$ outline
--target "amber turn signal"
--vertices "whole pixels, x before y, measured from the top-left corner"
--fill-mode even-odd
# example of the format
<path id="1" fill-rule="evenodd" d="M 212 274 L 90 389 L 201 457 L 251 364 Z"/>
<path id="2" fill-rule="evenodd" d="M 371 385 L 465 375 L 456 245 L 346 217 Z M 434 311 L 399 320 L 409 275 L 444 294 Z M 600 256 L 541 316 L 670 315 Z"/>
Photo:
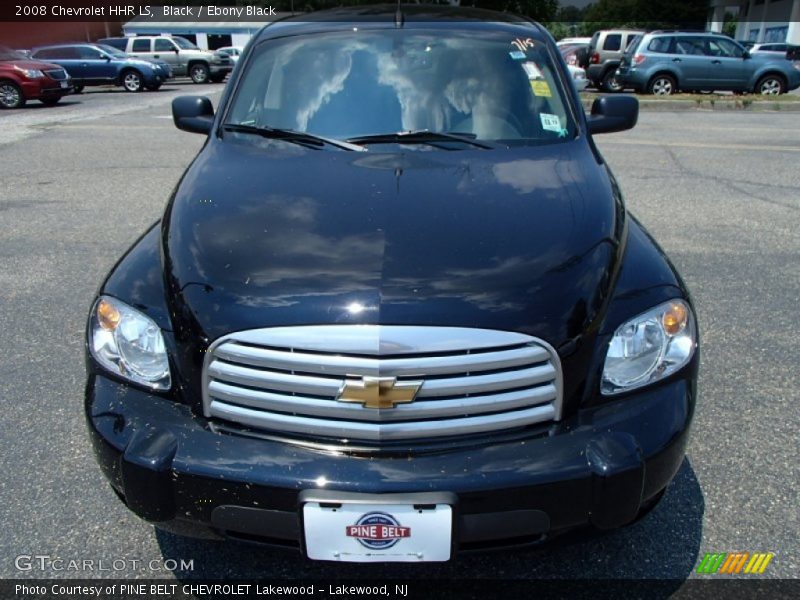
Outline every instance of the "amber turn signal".
<path id="1" fill-rule="evenodd" d="M 119 324 L 121 316 L 118 310 L 109 302 L 105 300 L 101 300 L 97 306 L 97 314 L 98 322 L 104 330 L 111 331 L 115 330 Z"/>
<path id="2" fill-rule="evenodd" d="M 688 316 L 686 307 L 681 303 L 672 303 L 667 310 L 662 316 L 662 324 L 665 331 L 668 335 L 672 336 L 676 335 L 682 331 L 686 325 Z"/>

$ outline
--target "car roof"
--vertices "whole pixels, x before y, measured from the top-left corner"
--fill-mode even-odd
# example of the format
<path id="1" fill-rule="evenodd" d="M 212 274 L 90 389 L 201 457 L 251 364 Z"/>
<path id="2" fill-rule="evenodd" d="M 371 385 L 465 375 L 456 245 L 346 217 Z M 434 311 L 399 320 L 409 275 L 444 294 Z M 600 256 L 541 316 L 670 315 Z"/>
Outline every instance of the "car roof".
<path id="1" fill-rule="evenodd" d="M 715 37 L 735 41 L 731 37 L 719 32 L 705 31 L 670 30 L 658 30 L 647 33 L 653 37 L 654 35 L 675 36 L 692 36 Z"/>
<path id="2" fill-rule="evenodd" d="M 642 33 L 646 31 L 642 29 L 632 28 L 614 28 L 610 29 L 600 30 L 596 33 L 601 34 L 628 33 Z"/>
<path id="3" fill-rule="evenodd" d="M 32 48 L 31 52 L 44 49 L 51 49 L 71 47 L 95 47 L 99 44 L 92 42 L 67 42 L 65 43 L 52 44 L 37 46 Z"/>
<path id="4" fill-rule="evenodd" d="M 444 5 L 401 5 L 402 22 L 399 26 L 396 22 L 398 7 L 394 4 L 345 7 L 286 17 L 270 23 L 257 34 L 255 42 L 282 36 L 341 31 L 350 28 L 355 21 L 363 29 L 386 29 L 400 27 L 413 28 L 424 27 L 426 23 L 434 23 L 446 27 L 459 25 L 472 29 L 491 31 L 505 28 L 524 30 L 526 36 L 542 41 L 550 37 L 541 26 L 528 18 L 510 13 L 499 12 L 476 8 Z"/>

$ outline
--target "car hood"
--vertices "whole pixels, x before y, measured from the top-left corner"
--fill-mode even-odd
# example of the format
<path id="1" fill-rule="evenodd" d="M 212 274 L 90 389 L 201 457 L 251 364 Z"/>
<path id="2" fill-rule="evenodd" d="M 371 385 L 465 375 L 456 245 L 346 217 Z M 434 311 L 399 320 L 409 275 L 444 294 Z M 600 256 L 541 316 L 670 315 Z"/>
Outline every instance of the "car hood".
<path id="1" fill-rule="evenodd" d="M 22 69 L 36 69 L 40 70 L 47 69 L 62 69 L 62 67 L 56 64 L 33 59 L 26 59 L 24 60 L 0 61 L 0 67 L 12 68 L 15 67 Z"/>
<path id="2" fill-rule="evenodd" d="M 211 139 L 181 180 L 161 226 L 168 300 L 176 329 L 209 341 L 232 331 L 290 324 L 349 323 L 420 324 L 477 327 L 519 331 L 545 339 L 555 345 L 581 334 L 598 316 L 609 291 L 620 252 L 623 212 L 613 181 L 583 139 L 521 150 L 404 151 L 374 144 L 369 152 L 311 150 L 283 143 L 229 134 L 224 141 Z"/>

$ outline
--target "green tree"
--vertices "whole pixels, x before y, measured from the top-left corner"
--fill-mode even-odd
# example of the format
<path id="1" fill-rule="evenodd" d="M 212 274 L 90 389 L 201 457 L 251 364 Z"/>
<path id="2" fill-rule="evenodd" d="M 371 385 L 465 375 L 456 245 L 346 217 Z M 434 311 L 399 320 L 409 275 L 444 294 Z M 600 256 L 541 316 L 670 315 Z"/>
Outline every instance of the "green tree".
<path id="1" fill-rule="evenodd" d="M 722 32 L 730 37 L 734 38 L 736 34 L 736 31 L 738 23 L 738 17 L 734 14 L 730 12 L 725 12 L 724 16 Z"/>
<path id="2" fill-rule="evenodd" d="M 708 12 L 708 2 L 704 0 L 599 0 L 587 8 L 585 16 L 585 23 L 594 23 L 599 25 L 594 31 L 598 29 L 625 26 L 651 29 L 662 28 L 678 28 L 705 29 Z"/>

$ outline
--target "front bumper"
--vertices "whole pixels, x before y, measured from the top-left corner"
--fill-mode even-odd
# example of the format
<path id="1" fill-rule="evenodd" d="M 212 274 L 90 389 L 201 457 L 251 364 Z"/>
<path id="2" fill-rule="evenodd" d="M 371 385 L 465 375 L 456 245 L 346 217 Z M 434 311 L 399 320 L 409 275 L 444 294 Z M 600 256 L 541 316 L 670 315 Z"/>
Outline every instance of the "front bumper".
<path id="1" fill-rule="evenodd" d="M 211 63 L 209 67 L 209 71 L 212 76 L 223 76 L 229 74 L 233 69 L 233 64 L 219 64 Z"/>
<path id="2" fill-rule="evenodd" d="M 63 80 L 64 85 L 59 81 L 48 78 L 42 78 L 33 80 L 23 81 L 21 85 L 24 97 L 30 100 L 35 99 L 61 97 L 72 92 L 73 86 L 71 79 Z"/>
<path id="3" fill-rule="evenodd" d="M 86 417 L 96 456 L 106 477 L 129 508 L 143 518 L 183 535 L 245 539 L 279 546 L 302 548 L 301 502 L 308 494 L 322 490 L 329 494 L 407 494 L 442 493 L 453 499 L 455 551 L 532 544 L 563 530 L 589 525 L 604 529 L 621 526 L 634 520 L 644 505 L 666 487 L 682 464 L 695 402 L 695 379 L 691 374 L 596 408 L 582 410 L 571 418 L 521 437 L 442 447 L 433 450 L 353 454 L 342 449 L 305 446 L 284 441 L 223 432 L 185 406 L 96 374 L 91 374 L 86 388 Z M 695 372 L 695 363 L 684 372 Z"/>

